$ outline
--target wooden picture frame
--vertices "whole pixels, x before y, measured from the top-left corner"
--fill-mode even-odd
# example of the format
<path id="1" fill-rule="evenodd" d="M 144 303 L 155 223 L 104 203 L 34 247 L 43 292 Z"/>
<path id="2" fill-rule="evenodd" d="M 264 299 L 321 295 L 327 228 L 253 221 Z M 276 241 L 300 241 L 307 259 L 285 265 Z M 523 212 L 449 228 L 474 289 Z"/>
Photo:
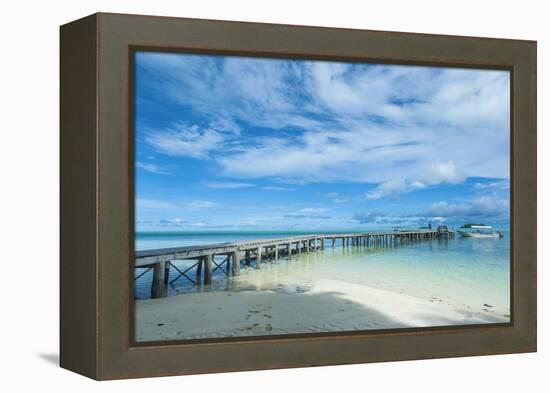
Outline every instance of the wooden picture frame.
<path id="1" fill-rule="evenodd" d="M 373 31 L 98 13 L 61 26 L 61 208 L 60 315 L 61 337 L 60 362 L 62 367 L 97 380 L 252 370 L 512 353 L 536 351 L 537 306 L 536 301 L 536 206 L 537 184 L 536 151 L 536 42 L 530 41 Z M 133 339 L 132 263 L 134 258 L 133 237 L 133 178 L 132 53 L 137 49 L 309 59 L 326 59 L 397 64 L 436 65 L 511 70 L 511 323 L 505 324 L 363 332 L 237 338 L 188 342 L 135 343 Z"/>

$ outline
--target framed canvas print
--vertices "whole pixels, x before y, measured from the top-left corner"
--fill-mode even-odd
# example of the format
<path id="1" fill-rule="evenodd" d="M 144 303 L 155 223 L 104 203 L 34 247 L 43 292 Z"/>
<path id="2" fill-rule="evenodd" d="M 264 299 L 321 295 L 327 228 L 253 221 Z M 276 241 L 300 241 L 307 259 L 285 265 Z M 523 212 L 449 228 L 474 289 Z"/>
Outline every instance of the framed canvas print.
<path id="1" fill-rule="evenodd" d="M 536 351 L 536 42 L 111 14 L 96 14 L 61 27 L 61 366 L 96 379 L 109 379 Z"/>

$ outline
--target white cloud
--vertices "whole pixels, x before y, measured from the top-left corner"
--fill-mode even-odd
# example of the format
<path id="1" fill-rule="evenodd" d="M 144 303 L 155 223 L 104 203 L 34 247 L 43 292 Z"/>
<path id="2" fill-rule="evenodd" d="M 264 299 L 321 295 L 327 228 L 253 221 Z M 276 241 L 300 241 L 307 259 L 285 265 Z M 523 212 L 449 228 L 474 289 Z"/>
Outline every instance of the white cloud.
<path id="1" fill-rule="evenodd" d="M 149 163 L 136 162 L 136 167 L 152 173 L 168 175 L 172 173 L 166 171 L 157 165 Z"/>
<path id="2" fill-rule="evenodd" d="M 319 207 L 307 207 L 298 210 L 298 211 L 286 213 L 282 215 L 282 219 L 310 220 L 325 220 L 333 218 L 325 213 L 330 210 L 329 208 Z"/>
<path id="3" fill-rule="evenodd" d="M 393 225 L 423 225 L 430 222 L 434 224 L 442 223 L 449 220 L 456 222 L 461 222 L 470 219 L 488 220 L 492 222 L 497 221 L 507 221 L 509 216 L 509 203 L 507 199 L 500 198 L 496 195 L 485 195 L 463 203 L 450 203 L 446 201 L 441 201 L 431 204 L 427 209 L 411 214 L 391 214 L 384 212 L 380 212 L 358 213 L 353 216 L 353 220 L 362 224 Z"/>
<path id="4" fill-rule="evenodd" d="M 269 178 L 293 184 L 342 181 L 365 183 L 382 183 L 399 178 L 409 184 L 412 189 L 444 183 L 456 184 L 471 176 L 481 177 L 506 178 L 508 174 L 509 159 L 506 154 L 507 149 L 486 141 L 489 146 L 479 143 L 471 147 L 471 141 L 453 135 L 445 142 L 437 135 L 429 136 L 431 129 L 409 129 L 409 133 L 392 130 L 388 130 L 376 125 L 360 127 L 354 131 L 306 131 L 295 140 L 284 139 L 260 141 L 260 144 L 232 154 L 218 157 L 218 161 L 225 176 L 244 179 Z M 491 159 L 480 159 L 480 157 L 491 157 Z M 452 147 L 444 146 L 448 142 Z"/>
<path id="5" fill-rule="evenodd" d="M 509 181 L 505 180 L 503 181 L 499 181 L 480 183 L 482 182 L 475 183 L 472 188 L 481 189 L 489 189 L 493 188 L 500 189 L 509 189 L 510 185 Z"/>
<path id="6" fill-rule="evenodd" d="M 367 192 L 366 197 L 368 199 L 378 199 L 383 197 L 389 195 L 397 193 L 402 193 L 406 191 L 408 186 L 406 182 L 402 179 L 393 179 L 382 183 L 374 190 Z"/>
<path id="7" fill-rule="evenodd" d="M 325 220 L 333 218 L 331 217 L 333 216 L 318 214 L 306 214 L 294 213 L 284 214 L 283 217 L 285 219 L 294 219 L 301 220 L 305 219 L 314 220 Z"/>
<path id="8" fill-rule="evenodd" d="M 366 114 L 390 118 L 395 120 L 427 124 L 450 124 L 473 125 L 488 124 L 493 126 L 496 122 L 506 127 L 508 122 L 509 72 L 501 72 L 447 68 L 407 66 L 385 66 L 355 67 L 341 63 L 318 62 L 308 63 L 310 72 L 310 89 L 321 104 L 335 112 L 357 118 Z"/>
<path id="9" fill-rule="evenodd" d="M 293 191 L 296 189 L 294 188 L 289 187 L 271 186 L 266 186 L 261 188 L 261 189 L 267 191 Z"/>
<path id="10" fill-rule="evenodd" d="M 238 182 L 231 182 L 227 181 L 229 182 L 208 182 L 204 184 L 209 188 L 216 189 L 237 189 L 254 187 L 255 185 L 250 183 Z"/>
<path id="11" fill-rule="evenodd" d="M 182 219 L 177 217 L 175 218 L 165 218 L 155 221 L 151 221 L 144 223 L 154 227 L 171 228 L 227 228 L 233 226 L 225 225 L 215 225 L 202 221 L 191 221 Z"/>
<path id="12" fill-rule="evenodd" d="M 219 206 L 219 204 L 214 202 L 203 200 L 196 200 L 194 201 L 186 202 L 181 205 L 184 208 L 188 210 L 197 210 L 214 208 Z"/>
<path id="13" fill-rule="evenodd" d="M 387 196 L 409 192 L 426 187 L 424 183 L 417 181 L 410 182 L 403 179 L 393 179 L 382 183 L 377 186 L 374 190 L 369 191 L 365 194 L 366 199 L 379 199 Z"/>
<path id="14" fill-rule="evenodd" d="M 340 204 L 348 202 L 348 199 L 346 198 L 341 197 L 337 192 L 330 192 L 325 195 L 329 198 L 335 203 Z"/>
<path id="15" fill-rule="evenodd" d="M 424 225 L 434 221 L 439 222 L 443 221 L 432 217 L 417 216 L 411 215 L 394 215 L 384 212 L 372 212 L 370 213 L 360 213 L 356 214 L 351 218 L 355 221 L 361 224 L 388 225 L 400 226 L 405 225 L 415 226 Z"/>
<path id="16" fill-rule="evenodd" d="M 509 179 L 509 73 L 505 71 L 429 67 L 368 65 L 327 62 L 300 62 L 283 60 L 184 55 L 156 54 L 140 54 L 139 62 L 160 76 L 153 87 L 170 96 L 177 103 L 206 118 L 206 126 L 179 126 L 169 130 L 157 130 L 148 134 L 147 139 L 159 153 L 212 160 L 219 165 L 221 175 L 237 180 L 265 178 L 291 184 L 340 181 L 378 184 L 377 188 L 366 196 L 374 199 L 445 183 L 457 184 L 468 177 Z M 269 133 L 250 134 L 256 127 L 269 128 Z"/>
<path id="17" fill-rule="evenodd" d="M 423 173 L 420 171 L 414 175 L 413 180 L 397 178 L 380 183 L 375 189 L 367 192 L 366 199 L 377 199 L 388 196 L 410 192 L 431 186 L 441 184 L 454 184 L 461 183 L 466 178 L 456 167 L 453 161 L 439 162 L 434 163 Z"/>
<path id="18" fill-rule="evenodd" d="M 423 176 L 421 183 L 432 184 L 448 183 L 452 184 L 461 183 L 466 178 L 456 166 L 454 161 L 447 161 L 445 162 L 435 162 L 431 167 L 427 174 Z"/>
<path id="19" fill-rule="evenodd" d="M 174 218 L 170 219 L 162 219 L 158 222 L 159 226 L 168 227 L 179 227 L 187 225 L 189 225 L 189 222 L 184 220 L 180 218 Z"/>
<path id="20" fill-rule="evenodd" d="M 142 198 L 138 198 L 136 201 L 136 207 L 139 209 L 148 209 L 171 210 L 186 210 L 190 211 L 215 208 L 220 205 L 217 203 L 205 200 L 179 201 L 176 202 L 172 201 L 153 199 Z"/>
<path id="21" fill-rule="evenodd" d="M 239 135 L 241 131 L 241 127 L 230 117 L 226 115 L 216 117 L 210 124 L 210 128 L 223 132 L 233 133 L 234 134 Z"/>
<path id="22" fill-rule="evenodd" d="M 329 210 L 328 208 L 317 208 L 309 207 L 307 208 L 303 208 L 298 211 L 301 213 L 320 213 L 325 212 Z"/>
<path id="23" fill-rule="evenodd" d="M 422 215 L 427 216 L 452 217 L 471 217 L 475 216 L 480 217 L 490 217 L 509 214 L 509 203 L 507 199 L 501 198 L 494 195 L 490 195 L 488 196 L 482 196 L 475 199 L 468 203 L 458 204 L 451 204 L 446 201 L 442 201 L 432 204 Z"/>
<path id="24" fill-rule="evenodd" d="M 163 77 L 154 80 L 151 86 L 184 106 L 191 106 L 196 111 L 214 119 L 231 119 L 232 124 L 237 124 L 237 120 L 258 126 L 280 129 L 290 125 L 304 127 L 319 125 L 318 121 L 304 115 L 305 99 L 296 94 L 289 94 L 288 87 L 296 80 L 302 78 L 302 69 L 295 64 L 286 60 L 267 60 L 238 57 L 228 57 L 222 58 L 218 56 L 139 53 L 137 59 L 139 64 Z"/>
<path id="25" fill-rule="evenodd" d="M 151 132 L 146 138 L 147 142 L 151 144 L 159 153 L 163 153 L 172 156 L 185 156 L 200 159 L 208 158 L 208 154 L 222 145 L 226 138 L 223 134 L 212 129 L 202 129 L 196 125 L 190 126 L 180 125 L 176 125 L 177 128 L 171 130 L 157 131 Z"/>

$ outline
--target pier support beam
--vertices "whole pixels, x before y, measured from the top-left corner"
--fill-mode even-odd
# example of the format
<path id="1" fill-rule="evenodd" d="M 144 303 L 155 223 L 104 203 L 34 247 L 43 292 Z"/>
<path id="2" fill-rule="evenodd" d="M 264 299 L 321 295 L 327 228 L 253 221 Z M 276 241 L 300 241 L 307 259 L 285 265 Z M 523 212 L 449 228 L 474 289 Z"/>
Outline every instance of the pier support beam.
<path id="1" fill-rule="evenodd" d="M 261 261 L 262 252 L 261 247 L 258 247 L 256 253 L 256 269 L 260 269 Z"/>
<path id="2" fill-rule="evenodd" d="M 200 277 L 202 272 L 203 262 L 203 257 L 201 257 L 198 259 L 196 272 L 197 282 L 198 284 L 200 281 Z"/>
<path id="3" fill-rule="evenodd" d="M 167 287 L 166 266 L 169 262 L 160 262 L 155 264 L 153 268 L 153 278 L 151 290 L 151 298 L 159 298 L 167 296 Z"/>
<path id="4" fill-rule="evenodd" d="M 278 250 L 279 252 L 279 246 L 277 245 L 275 245 L 274 255 L 275 261 L 278 261 L 279 257 Z"/>
<path id="5" fill-rule="evenodd" d="M 168 294 L 168 292 L 169 276 L 171 264 L 168 260 L 165 264 L 165 270 L 164 281 L 164 285 L 166 289 L 166 297 Z"/>
<path id="6" fill-rule="evenodd" d="M 212 282 L 212 260 L 214 256 L 212 255 L 206 255 L 204 258 L 204 284 L 209 286 Z"/>
<path id="7" fill-rule="evenodd" d="M 240 264 L 239 251 L 237 250 L 232 253 L 232 271 L 233 275 L 237 276 L 240 275 Z"/>
<path id="8" fill-rule="evenodd" d="M 292 255 L 292 244 L 290 243 L 288 243 L 287 248 L 287 252 L 289 259 Z"/>

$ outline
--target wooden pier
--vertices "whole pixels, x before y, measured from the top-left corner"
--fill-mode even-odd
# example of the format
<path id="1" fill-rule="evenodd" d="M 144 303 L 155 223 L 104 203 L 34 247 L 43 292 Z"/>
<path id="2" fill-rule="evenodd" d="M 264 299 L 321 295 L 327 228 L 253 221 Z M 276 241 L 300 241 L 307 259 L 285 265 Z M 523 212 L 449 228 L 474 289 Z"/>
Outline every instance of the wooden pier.
<path id="1" fill-rule="evenodd" d="M 241 266 L 249 267 L 253 266 L 260 270 L 262 262 L 276 261 L 281 257 L 291 258 L 292 256 L 316 251 L 326 246 L 335 247 L 337 239 L 341 239 L 342 247 L 374 246 L 383 247 L 388 247 L 405 242 L 433 240 L 440 238 L 454 238 L 454 231 L 419 230 L 403 232 L 399 231 L 341 234 L 322 234 L 270 239 L 262 239 L 229 243 L 223 243 L 201 246 L 188 246 L 184 247 L 137 251 L 135 257 L 135 268 L 146 268 L 145 272 L 138 275 L 136 279 L 152 269 L 153 275 L 151 290 L 151 298 L 158 298 L 167 296 L 169 283 L 175 281 L 183 276 L 195 284 L 202 278 L 205 285 L 212 284 L 212 273 L 220 268 L 226 275 L 239 275 Z M 191 260 L 196 261 L 193 265 L 183 271 L 170 262 L 175 260 Z M 169 275 L 171 266 L 178 272 L 177 277 L 169 281 Z M 215 260 L 215 256 L 225 257 L 221 263 Z M 190 277 L 191 272 L 195 268 L 195 278 Z"/>

